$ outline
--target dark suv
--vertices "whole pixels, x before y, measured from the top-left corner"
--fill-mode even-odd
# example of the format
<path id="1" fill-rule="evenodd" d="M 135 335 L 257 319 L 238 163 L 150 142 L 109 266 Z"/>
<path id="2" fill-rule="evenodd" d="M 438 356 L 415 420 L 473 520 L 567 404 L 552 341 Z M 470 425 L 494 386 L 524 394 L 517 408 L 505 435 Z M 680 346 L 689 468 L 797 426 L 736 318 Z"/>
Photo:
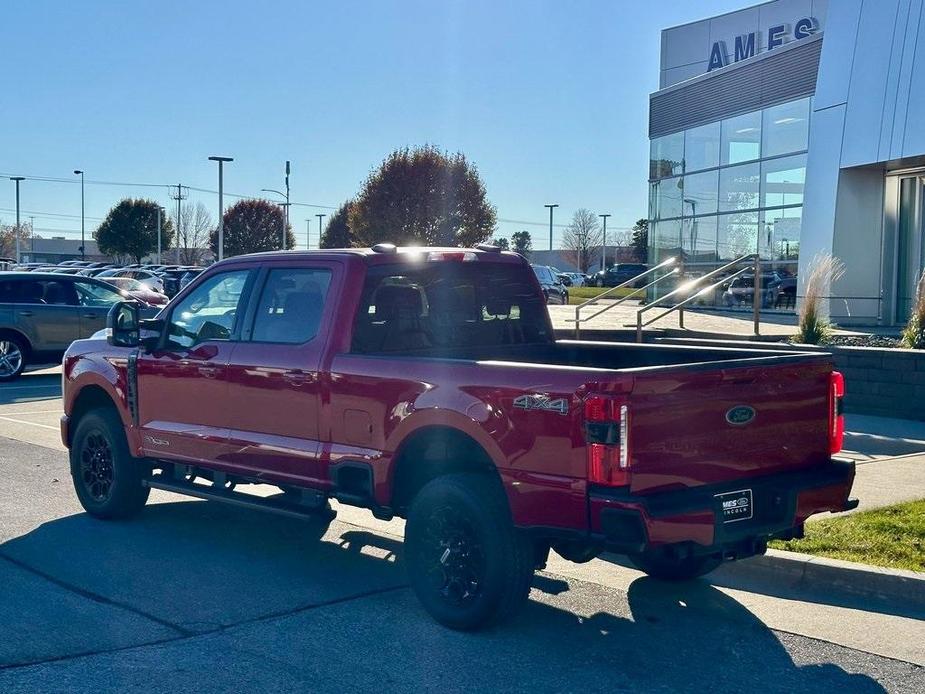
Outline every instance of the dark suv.
<path id="1" fill-rule="evenodd" d="M 103 282 L 87 277 L 40 272 L 1 272 L 0 277 L 0 382 L 14 379 L 20 376 L 26 365 L 58 361 L 63 353 L 74 340 L 91 336 L 105 327 L 107 314 L 113 304 L 131 298 L 126 294 Z"/>
<path id="2" fill-rule="evenodd" d="M 645 272 L 649 269 L 645 264 L 633 263 L 618 263 L 602 271 L 595 273 L 592 277 L 591 285 L 599 287 L 612 287 L 617 286 L 632 279 Z M 634 285 L 638 287 L 644 285 L 644 280 L 641 280 Z"/>
<path id="3" fill-rule="evenodd" d="M 568 290 L 558 275 L 548 266 L 532 265 L 534 272 L 541 286 L 547 304 L 569 304 Z"/>

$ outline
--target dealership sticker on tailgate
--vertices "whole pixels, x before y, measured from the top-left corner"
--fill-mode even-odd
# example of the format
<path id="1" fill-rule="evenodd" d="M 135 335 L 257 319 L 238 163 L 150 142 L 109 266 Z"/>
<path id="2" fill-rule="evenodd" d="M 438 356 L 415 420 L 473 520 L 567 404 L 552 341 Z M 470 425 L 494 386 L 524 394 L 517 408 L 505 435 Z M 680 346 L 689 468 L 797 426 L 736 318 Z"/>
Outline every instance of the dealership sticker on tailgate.
<path id="1" fill-rule="evenodd" d="M 751 489 L 745 489 L 736 491 L 718 494 L 714 496 L 721 502 L 723 522 L 732 522 L 742 520 L 747 520 L 753 518 L 753 501 Z"/>

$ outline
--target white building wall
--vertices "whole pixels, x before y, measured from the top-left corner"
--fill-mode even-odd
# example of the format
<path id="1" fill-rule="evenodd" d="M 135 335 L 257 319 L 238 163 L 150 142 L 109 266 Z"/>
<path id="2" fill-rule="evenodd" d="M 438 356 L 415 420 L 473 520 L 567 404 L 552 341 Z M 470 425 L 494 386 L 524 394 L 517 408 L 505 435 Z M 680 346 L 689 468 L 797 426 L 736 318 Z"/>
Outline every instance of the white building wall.
<path id="1" fill-rule="evenodd" d="M 876 322 L 889 306 L 872 298 L 891 291 L 891 261 L 893 250 L 884 226 L 884 172 L 889 169 L 920 162 L 925 152 L 925 128 L 925 51 L 917 50 L 919 36 L 925 43 L 925 15 L 922 0 L 838 0 L 829 7 L 811 124 L 800 255 L 800 277 L 805 279 L 817 252 L 833 253 L 843 260 L 849 271 L 832 289 L 833 296 L 842 297 L 830 305 L 832 318 L 843 324 Z"/>

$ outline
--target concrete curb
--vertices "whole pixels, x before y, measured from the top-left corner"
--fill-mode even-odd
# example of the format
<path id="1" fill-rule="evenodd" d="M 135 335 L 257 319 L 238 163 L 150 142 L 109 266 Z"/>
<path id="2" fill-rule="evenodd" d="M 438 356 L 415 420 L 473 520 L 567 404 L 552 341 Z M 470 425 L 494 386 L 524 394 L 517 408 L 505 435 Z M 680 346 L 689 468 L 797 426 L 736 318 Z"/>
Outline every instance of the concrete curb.
<path id="1" fill-rule="evenodd" d="M 905 607 L 925 613 L 925 573 L 879 567 L 792 552 L 769 549 L 766 555 L 724 565 L 706 579 L 718 579 L 717 583 L 724 584 L 723 577 L 729 577 L 731 583 L 741 584 L 741 580 L 766 582 L 770 578 L 780 587 L 822 592 L 836 590 L 856 597 L 902 603 Z"/>

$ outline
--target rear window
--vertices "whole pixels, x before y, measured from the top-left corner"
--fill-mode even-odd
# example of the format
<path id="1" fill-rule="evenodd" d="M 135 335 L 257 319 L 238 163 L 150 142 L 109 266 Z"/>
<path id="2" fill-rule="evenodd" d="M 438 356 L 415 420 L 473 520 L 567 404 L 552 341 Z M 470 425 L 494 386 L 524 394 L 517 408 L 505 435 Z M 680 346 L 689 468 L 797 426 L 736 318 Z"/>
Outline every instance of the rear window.
<path id="1" fill-rule="evenodd" d="M 526 266 L 475 262 L 445 262 L 376 266 L 369 269 L 354 326 L 352 351 L 360 353 L 397 352 L 434 348 L 451 348 L 548 342 L 551 338 L 545 305 Z"/>

